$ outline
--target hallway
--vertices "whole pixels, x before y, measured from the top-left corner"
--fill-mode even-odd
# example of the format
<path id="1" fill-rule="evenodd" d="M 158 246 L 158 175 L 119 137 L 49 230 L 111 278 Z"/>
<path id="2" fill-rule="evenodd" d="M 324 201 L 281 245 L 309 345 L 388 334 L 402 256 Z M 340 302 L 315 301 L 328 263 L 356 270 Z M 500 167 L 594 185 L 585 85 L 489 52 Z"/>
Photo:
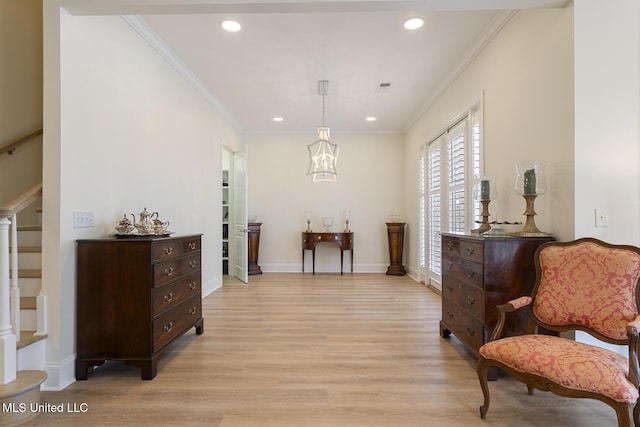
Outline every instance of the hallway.
<path id="1" fill-rule="evenodd" d="M 455 337 L 447 340 L 439 338 L 440 296 L 406 276 L 398 277 L 381 274 L 333 274 L 267 273 L 250 277 L 249 285 L 232 279 L 203 301 L 204 334 L 197 337 L 192 330 L 168 348 L 154 380 L 142 382 L 139 369 L 116 362 L 108 362 L 90 374 L 88 381 L 78 381 L 61 392 L 43 392 L 43 400 L 52 405 L 64 404 L 64 413 L 43 413 L 26 425 L 117 425 L 156 426 L 176 425 L 233 427 L 246 426 L 310 427 L 325 426 L 519 426 L 617 426 L 614 410 L 597 401 L 566 399 L 538 391 L 529 397 L 523 385 L 504 376 L 491 384 L 492 404 L 485 422 L 479 416 L 482 395 L 475 371 L 475 361 Z M 68 412 L 67 407 L 81 408 L 87 412 Z"/>

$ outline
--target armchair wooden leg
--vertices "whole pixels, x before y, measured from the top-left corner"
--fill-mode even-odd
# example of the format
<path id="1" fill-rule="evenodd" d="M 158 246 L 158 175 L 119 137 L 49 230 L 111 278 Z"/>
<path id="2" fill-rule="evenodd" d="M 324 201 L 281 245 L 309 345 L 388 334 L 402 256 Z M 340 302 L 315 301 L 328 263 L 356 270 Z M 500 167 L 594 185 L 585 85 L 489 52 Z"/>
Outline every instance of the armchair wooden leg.
<path id="1" fill-rule="evenodd" d="M 618 420 L 618 426 L 621 427 L 631 426 L 633 421 L 633 425 L 638 426 L 636 422 L 637 419 L 636 416 L 637 409 L 632 405 L 619 402 L 616 402 L 616 406 L 612 405 L 616 412 Z"/>
<path id="2" fill-rule="evenodd" d="M 484 358 L 480 355 L 478 363 L 477 372 L 484 398 L 483 405 L 479 407 L 481 419 L 485 419 L 487 413 L 489 408 L 490 400 L 490 395 L 488 387 L 487 370 L 488 367 Z"/>
<path id="3" fill-rule="evenodd" d="M 529 382 L 528 384 L 527 382 L 527 387 L 528 395 L 533 395 L 534 391 L 534 386 L 533 382 Z"/>

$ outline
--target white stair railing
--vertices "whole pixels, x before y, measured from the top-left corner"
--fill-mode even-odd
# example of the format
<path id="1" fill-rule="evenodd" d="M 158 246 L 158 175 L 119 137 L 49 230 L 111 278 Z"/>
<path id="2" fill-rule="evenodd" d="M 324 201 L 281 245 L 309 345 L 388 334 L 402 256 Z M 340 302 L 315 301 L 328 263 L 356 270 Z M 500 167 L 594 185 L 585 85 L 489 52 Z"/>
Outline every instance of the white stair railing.
<path id="1" fill-rule="evenodd" d="M 16 338 L 10 320 L 10 302 L 9 298 L 10 294 L 9 265 L 9 227 L 11 223 L 6 214 L 0 217 L 0 364 L 0 384 L 6 384 L 15 380 L 17 367 Z"/>
<path id="2" fill-rule="evenodd" d="M 6 384 L 16 379 L 17 361 L 16 345 L 20 332 L 20 290 L 18 284 L 18 251 L 17 228 L 17 213 L 38 200 L 42 193 L 42 184 L 41 182 L 4 207 L 0 207 L 0 384 Z M 44 296 L 40 295 L 37 300 L 41 305 L 44 301 Z M 9 249 L 10 235 L 10 227 L 11 231 L 12 250 Z M 46 334 L 46 326 L 43 322 L 43 326 Z"/>
<path id="3" fill-rule="evenodd" d="M 19 281 L 17 231 L 17 216 L 15 212 L 11 219 L 11 236 L 10 240 L 13 244 L 13 248 L 10 259 L 11 267 L 10 283 L 11 283 L 10 297 L 11 313 L 11 322 L 16 339 L 16 341 L 20 341 L 20 294 Z"/>

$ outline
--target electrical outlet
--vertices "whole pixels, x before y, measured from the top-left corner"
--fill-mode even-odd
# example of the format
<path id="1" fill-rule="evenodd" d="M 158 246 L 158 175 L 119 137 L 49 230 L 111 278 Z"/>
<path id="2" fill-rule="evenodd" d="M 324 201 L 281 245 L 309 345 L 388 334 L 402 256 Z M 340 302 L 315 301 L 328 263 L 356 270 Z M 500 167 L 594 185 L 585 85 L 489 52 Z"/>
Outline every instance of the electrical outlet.
<path id="1" fill-rule="evenodd" d="M 94 215 L 93 211 L 79 210 L 73 210 L 73 228 L 89 228 L 94 227 Z"/>
<path id="2" fill-rule="evenodd" d="M 608 227 L 608 211 L 605 209 L 595 209 L 595 226 L 599 228 L 604 228 Z"/>

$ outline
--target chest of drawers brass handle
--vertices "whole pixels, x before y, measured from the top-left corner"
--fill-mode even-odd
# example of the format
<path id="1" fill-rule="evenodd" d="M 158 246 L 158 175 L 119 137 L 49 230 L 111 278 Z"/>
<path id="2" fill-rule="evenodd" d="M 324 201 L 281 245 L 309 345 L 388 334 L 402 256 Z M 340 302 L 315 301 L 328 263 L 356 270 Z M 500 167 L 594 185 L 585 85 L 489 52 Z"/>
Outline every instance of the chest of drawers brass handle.
<path id="1" fill-rule="evenodd" d="M 189 242 L 188 246 L 190 250 L 195 250 L 196 248 L 196 243 L 194 242 Z"/>
<path id="2" fill-rule="evenodd" d="M 164 296 L 164 300 L 165 302 L 169 302 L 172 301 L 173 297 L 173 295 L 170 291 L 170 293 Z"/>
<path id="3" fill-rule="evenodd" d="M 475 272 L 471 271 L 467 271 L 466 276 L 469 278 L 473 278 L 475 276 Z"/>
<path id="4" fill-rule="evenodd" d="M 468 255 L 473 255 L 475 253 L 475 249 L 471 247 L 467 247 L 466 251 Z"/>
<path id="5" fill-rule="evenodd" d="M 467 328 L 467 330 L 469 334 L 469 335 L 473 336 L 475 335 L 475 331 L 469 328 Z"/>
<path id="6" fill-rule="evenodd" d="M 173 267 L 168 267 L 170 268 L 165 268 L 164 273 L 166 274 L 164 275 L 171 276 L 173 273 Z"/>
<path id="7" fill-rule="evenodd" d="M 195 315 L 197 312 L 197 310 L 195 306 L 189 309 L 189 314 L 191 315 Z"/>
<path id="8" fill-rule="evenodd" d="M 454 288 L 453 286 L 447 285 L 446 288 L 448 292 L 453 292 Z"/>
<path id="9" fill-rule="evenodd" d="M 170 332 L 172 330 L 173 326 L 174 326 L 172 322 L 169 322 L 168 324 L 164 326 L 164 330 L 167 332 Z"/>
<path id="10" fill-rule="evenodd" d="M 475 304 L 475 299 L 469 296 L 468 297 L 467 295 L 466 300 L 469 305 L 471 305 Z"/>
<path id="11" fill-rule="evenodd" d="M 447 314 L 450 320 L 452 320 L 454 318 L 454 314 L 450 312 L 447 312 Z"/>
<path id="12" fill-rule="evenodd" d="M 188 285 L 191 290 L 192 290 L 196 289 L 197 285 L 197 283 L 195 282 L 190 282 L 192 283 L 188 283 L 190 284 Z"/>
<path id="13" fill-rule="evenodd" d="M 164 253 L 167 255 L 171 255 L 173 251 L 173 248 L 171 247 L 165 247 L 164 249 Z"/>
<path id="14" fill-rule="evenodd" d="M 189 260 L 189 265 L 191 268 L 195 268 L 197 265 L 197 261 L 195 260 L 191 260 L 190 262 Z"/>
<path id="15" fill-rule="evenodd" d="M 447 267 L 448 269 L 452 269 L 454 265 L 453 263 L 449 262 L 448 264 L 447 262 Z"/>
<path id="16" fill-rule="evenodd" d="M 449 241 L 448 243 L 447 241 L 447 246 L 446 246 L 449 251 L 453 250 L 454 245 L 453 242 Z"/>

